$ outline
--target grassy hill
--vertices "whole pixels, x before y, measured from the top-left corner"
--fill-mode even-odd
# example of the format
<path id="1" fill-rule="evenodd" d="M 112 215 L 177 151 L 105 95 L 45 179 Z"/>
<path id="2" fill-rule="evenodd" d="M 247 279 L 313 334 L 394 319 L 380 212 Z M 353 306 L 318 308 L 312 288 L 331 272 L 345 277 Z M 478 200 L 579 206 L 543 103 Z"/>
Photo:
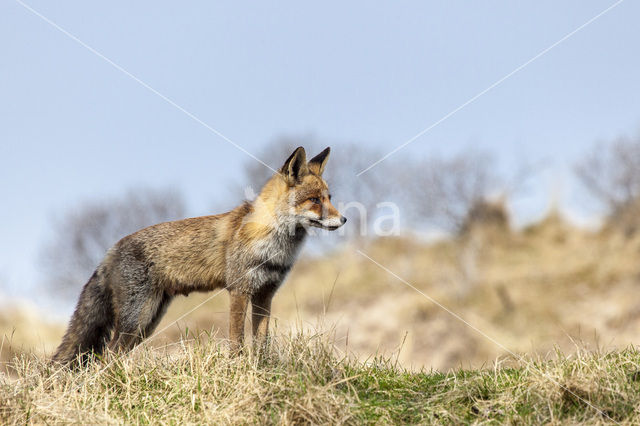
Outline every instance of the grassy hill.
<path id="1" fill-rule="evenodd" d="M 584 422 L 593 423 L 618 422 L 631 424 L 640 422 L 640 352 L 633 347 L 605 354 L 580 352 L 568 357 L 558 354 L 556 360 L 508 359 L 477 370 L 456 369 L 448 372 L 408 371 L 398 366 L 397 360 L 379 357 L 362 362 L 343 354 L 324 336 L 292 335 L 275 339 L 269 354 L 259 358 L 248 355 L 230 357 L 220 342 L 206 336 L 181 343 L 177 348 L 152 349 L 141 347 L 128 357 L 112 357 L 79 372 L 55 371 L 37 358 L 24 356 L 16 362 L 13 378 L 4 377 L 0 383 L 0 424 L 49 423 L 142 423 L 282 424 L 299 423 L 359 424 L 366 423 L 498 423 Z"/>
<path id="2" fill-rule="evenodd" d="M 64 326 L 42 322 L 35 313 L 4 310 L 0 315 L 0 361 L 6 374 L 0 373 L 0 423 L 86 422 L 113 423 L 239 423 L 348 423 L 587 422 L 640 422 L 640 355 L 632 344 L 640 342 L 640 237 L 609 230 L 592 231 L 576 228 L 554 215 L 520 231 L 487 227 L 475 229 L 456 239 L 427 242 L 411 236 L 377 239 L 342 247 L 322 257 L 303 256 L 274 300 L 273 325 L 275 344 L 267 358 L 243 357 L 230 359 L 225 350 L 228 299 L 225 292 L 176 298 L 158 329 L 159 333 L 132 354 L 73 373 L 53 371 L 42 362 L 61 338 Z"/>

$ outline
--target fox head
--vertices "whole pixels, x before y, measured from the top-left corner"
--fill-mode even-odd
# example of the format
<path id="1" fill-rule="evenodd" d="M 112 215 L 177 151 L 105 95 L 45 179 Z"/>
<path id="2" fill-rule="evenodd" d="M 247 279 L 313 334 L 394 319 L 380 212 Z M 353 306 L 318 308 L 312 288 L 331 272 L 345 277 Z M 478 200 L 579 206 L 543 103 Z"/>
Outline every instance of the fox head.
<path id="1" fill-rule="evenodd" d="M 322 177 L 331 149 L 327 148 L 307 162 L 304 147 L 298 147 L 287 159 L 281 168 L 279 174 L 285 185 L 285 190 L 290 217 L 299 225 L 316 227 L 331 230 L 335 230 L 344 224 L 348 220 L 331 204 L 331 195 L 327 184 Z"/>
<path id="2" fill-rule="evenodd" d="M 261 225 L 270 228 L 283 225 L 288 226 L 291 231 L 295 231 L 299 227 L 316 227 L 331 230 L 335 230 L 344 224 L 346 220 L 331 203 L 331 195 L 327 184 L 322 177 L 329 156 L 330 148 L 327 148 L 307 162 L 305 151 L 303 147 L 298 147 L 287 159 L 277 173 L 269 180 L 253 203 L 253 213 L 246 219 L 259 229 Z"/>

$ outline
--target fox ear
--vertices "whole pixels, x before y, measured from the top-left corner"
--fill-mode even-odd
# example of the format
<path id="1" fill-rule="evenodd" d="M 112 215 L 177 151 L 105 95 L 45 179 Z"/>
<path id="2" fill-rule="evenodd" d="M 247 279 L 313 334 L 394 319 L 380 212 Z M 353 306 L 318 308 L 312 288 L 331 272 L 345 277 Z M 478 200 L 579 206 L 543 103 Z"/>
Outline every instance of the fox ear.
<path id="1" fill-rule="evenodd" d="M 322 175 L 330 153 L 330 147 L 327 147 L 320 153 L 311 159 L 308 164 L 309 170 L 313 173 L 320 176 Z"/>
<path id="2" fill-rule="evenodd" d="M 280 172 L 290 186 L 294 186 L 295 184 L 300 182 L 301 178 L 305 176 L 309 171 L 306 160 L 306 154 L 303 147 L 298 147 L 289 157 L 285 162 L 280 171 Z"/>

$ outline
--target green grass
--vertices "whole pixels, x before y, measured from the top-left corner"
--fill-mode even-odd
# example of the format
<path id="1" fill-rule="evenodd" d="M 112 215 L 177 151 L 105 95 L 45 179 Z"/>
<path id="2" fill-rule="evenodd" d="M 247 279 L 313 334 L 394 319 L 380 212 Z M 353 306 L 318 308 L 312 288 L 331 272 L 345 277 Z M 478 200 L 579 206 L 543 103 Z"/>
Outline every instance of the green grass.
<path id="1" fill-rule="evenodd" d="M 328 424 L 457 424 L 480 423 L 492 424 L 585 423 L 640 423 L 640 352 L 632 347 L 618 352 L 590 353 L 579 351 L 570 357 L 557 353 L 552 360 L 508 360 L 485 369 L 442 372 L 413 372 L 400 368 L 391 359 L 377 358 L 365 363 L 343 355 L 323 336 L 308 337 L 298 335 L 274 340 L 267 356 L 229 356 L 223 344 L 206 337 L 161 350 L 142 347 L 125 356 L 110 356 L 78 371 L 58 370 L 35 357 L 17 358 L 10 367 L 11 373 L 0 380 L 0 424 L 46 423 L 183 424 L 195 423 L 236 424 Z"/>

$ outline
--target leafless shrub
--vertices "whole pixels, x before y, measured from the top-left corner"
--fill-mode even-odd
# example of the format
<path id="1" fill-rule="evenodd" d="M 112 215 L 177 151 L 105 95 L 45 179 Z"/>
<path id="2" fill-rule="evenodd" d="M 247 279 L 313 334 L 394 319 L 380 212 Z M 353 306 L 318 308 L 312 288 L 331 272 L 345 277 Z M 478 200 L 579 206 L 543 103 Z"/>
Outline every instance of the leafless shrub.
<path id="1" fill-rule="evenodd" d="M 106 251 L 121 238 L 133 232 L 156 223 L 181 218 L 184 214 L 184 203 L 180 194 L 173 190 L 159 190 L 140 189 L 130 191 L 122 196 L 110 200 L 85 202 L 67 212 L 53 223 L 51 240 L 42 248 L 42 267 L 48 289 L 61 291 L 64 296 L 73 293 L 83 285 L 104 256 Z"/>
<path id="2" fill-rule="evenodd" d="M 575 172 L 589 194 L 606 208 L 609 215 L 609 224 L 624 231 L 628 235 L 634 234 L 640 225 L 640 134 L 637 138 L 620 137 L 608 145 L 598 144 L 576 165 Z"/>
<path id="3" fill-rule="evenodd" d="M 503 199 L 496 200 L 480 199 L 471 206 L 460 228 L 460 234 L 467 234 L 477 227 L 487 228 L 495 231 L 504 232 L 508 232 L 510 228 L 510 216 Z"/>
<path id="4" fill-rule="evenodd" d="M 486 153 L 477 151 L 468 151 L 449 158 L 437 157 L 413 162 L 411 167 L 412 173 L 406 174 L 407 182 L 405 186 L 408 190 L 406 194 L 410 197 L 410 209 L 414 217 L 421 222 L 430 222 L 439 227 L 452 231 L 457 232 L 470 225 L 471 220 L 484 220 L 487 212 L 480 207 L 489 205 L 489 199 L 504 188 L 504 183 L 495 170 L 495 164 L 493 158 Z"/>

